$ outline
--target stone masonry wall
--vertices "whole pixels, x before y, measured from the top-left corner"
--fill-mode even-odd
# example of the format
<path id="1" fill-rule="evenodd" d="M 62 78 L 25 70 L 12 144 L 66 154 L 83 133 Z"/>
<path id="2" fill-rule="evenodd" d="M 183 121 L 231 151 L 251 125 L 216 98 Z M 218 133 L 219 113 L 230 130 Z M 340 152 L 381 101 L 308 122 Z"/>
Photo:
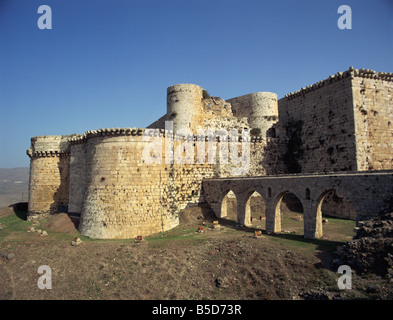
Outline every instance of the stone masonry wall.
<path id="1" fill-rule="evenodd" d="M 31 159 L 30 164 L 29 195 L 29 215 L 42 214 L 46 214 L 61 210 L 67 210 L 69 194 L 69 179 L 70 175 L 69 164 L 70 160 L 68 139 L 74 135 L 66 136 L 40 136 L 31 138 L 31 147 L 26 151 Z"/>
<path id="2" fill-rule="evenodd" d="M 287 145 L 288 154 L 283 160 L 292 165 L 298 164 L 298 168 L 291 172 L 289 167 L 289 173 L 301 172 L 306 173 L 342 171 L 351 171 L 357 169 L 355 132 L 353 108 L 352 86 L 350 71 L 332 76 L 328 79 L 302 89 L 297 92 L 287 95 L 278 101 L 280 119 L 279 120 L 280 125 L 287 127 L 288 140 Z M 297 163 L 293 163 L 294 159 Z"/>
<path id="3" fill-rule="evenodd" d="M 79 143 L 77 144 L 71 144 L 70 149 L 70 171 L 69 196 L 69 200 L 68 209 L 69 213 L 81 213 L 84 200 L 84 195 L 86 190 L 87 168 L 87 158 L 86 143 Z"/>
<path id="4" fill-rule="evenodd" d="M 354 108 L 357 154 L 357 164 L 358 170 L 381 170 L 393 168 L 393 78 L 391 74 L 377 73 L 371 70 L 359 69 L 354 72 L 355 76 L 352 82 L 354 104 Z"/>
<path id="5" fill-rule="evenodd" d="M 67 210 L 68 200 L 69 172 L 69 155 L 53 154 L 49 156 L 34 156 L 31 158 L 30 169 L 29 202 L 28 211 L 31 216 L 38 214 L 46 214 L 56 212 L 59 210 Z"/>
<path id="6" fill-rule="evenodd" d="M 250 128 L 260 130 L 260 135 L 264 138 L 268 135 L 269 129 L 277 122 L 278 118 L 277 94 L 269 92 L 257 92 L 226 100 L 232 105 L 233 115 L 237 117 L 244 117 L 248 118 Z"/>
<path id="7" fill-rule="evenodd" d="M 204 195 L 202 191 L 202 182 L 203 178 L 230 176 L 232 166 L 229 162 L 226 172 L 220 164 L 219 151 L 223 143 L 228 147 L 228 142 L 214 142 L 213 147 L 216 151 L 216 163 L 210 163 L 207 152 L 210 141 L 197 142 L 196 136 L 186 137 L 177 136 L 173 138 L 163 130 L 155 130 L 123 128 L 119 129 L 103 129 L 89 132 L 81 136 L 71 139 L 71 162 L 69 211 L 81 213 L 80 233 L 95 238 L 132 238 L 138 235 L 148 235 L 171 229 L 178 224 L 178 212 L 187 206 L 204 202 Z M 204 144 L 205 150 L 203 161 L 198 162 L 198 153 L 199 143 Z M 166 147 L 173 142 L 173 162 L 168 161 Z M 254 141 L 250 145 L 251 151 L 262 142 Z M 254 161 L 250 161 L 250 168 L 255 173 L 257 169 Z M 260 151 L 259 156 L 264 155 Z"/>
<path id="8" fill-rule="evenodd" d="M 82 234 L 94 238 L 133 238 L 139 235 L 147 235 L 171 229 L 178 224 L 178 218 L 172 210 L 172 200 L 168 198 L 169 178 L 169 166 L 165 164 L 144 164 L 142 154 L 149 141 L 143 141 L 142 135 L 96 135 L 86 140 L 86 186 L 82 208 L 80 225 L 79 229 Z"/>

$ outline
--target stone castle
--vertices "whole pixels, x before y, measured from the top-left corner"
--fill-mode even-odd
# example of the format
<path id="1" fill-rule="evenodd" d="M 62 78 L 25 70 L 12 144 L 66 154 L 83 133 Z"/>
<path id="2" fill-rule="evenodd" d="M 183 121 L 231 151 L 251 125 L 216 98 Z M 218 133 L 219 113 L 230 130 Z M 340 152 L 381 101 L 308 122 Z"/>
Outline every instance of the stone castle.
<path id="1" fill-rule="evenodd" d="M 146 236 L 171 229 L 179 224 L 178 212 L 185 207 L 205 202 L 209 195 L 202 185 L 206 179 L 234 177 L 233 169 L 241 167 L 248 161 L 243 177 L 266 177 L 295 174 L 319 174 L 378 171 L 392 173 L 393 163 L 393 74 L 351 67 L 346 71 L 337 73 L 324 80 L 289 94 L 278 100 L 275 93 L 257 92 L 226 100 L 211 96 L 200 86 L 192 84 L 176 84 L 167 89 L 167 113 L 147 128 L 118 128 L 93 130 L 80 134 L 57 136 L 52 135 L 33 137 L 27 153 L 30 158 L 29 215 L 34 216 L 64 211 L 80 216 L 79 232 L 86 236 L 103 239 L 124 238 L 134 238 L 139 235 Z M 231 138 L 239 148 L 235 153 L 242 160 L 236 164 L 230 161 L 219 161 L 218 155 L 227 150 Z M 214 133 L 215 152 L 207 162 L 210 138 L 198 135 L 200 129 Z M 183 161 L 179 163 L 173 160 L 175 152 Z M 237 131 L 236 138 L 224 134 Z M 240 157 L 247 151 L 250 155 L 248 159 Z M 393 193 L 389 184 L 387 191 Z M 173 124 L 168 130 L 167 123 Z"/>

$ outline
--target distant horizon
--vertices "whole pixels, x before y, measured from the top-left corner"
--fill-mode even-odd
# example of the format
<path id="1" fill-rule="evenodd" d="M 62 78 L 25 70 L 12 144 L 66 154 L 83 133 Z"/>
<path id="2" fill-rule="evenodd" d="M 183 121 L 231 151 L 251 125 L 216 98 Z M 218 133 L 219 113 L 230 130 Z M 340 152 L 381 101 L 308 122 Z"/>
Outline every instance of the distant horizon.
<path id="1" fill-rule="evenodd" d="M 170 0 L 166 1 L 150 0 L 139 1 L 119 0 L 115 2 L 107 0 L 65 1 L 53 0 L 48 3 L 36 0 L 3 0 L 0 4 L 0 147 L 0 168 L 30 167 L 26 151 L 30 146 L 30 138 L 34 136 L 79 134 L 101 128 L 146 127 L 166 113 L 166 89 L 174 84 L 191 83 L 206 89 L 210 95 L 227 99 L 261 91 L 276 93 L 279 99 L 290 93 L 344 71 L 350 67 L 371 69 L 377 72 L 393 72 L 393 2 L 388 0 L 349 0 L 344 2 L 351 8 L 351 29 L 340 29 L 338 8 L 343 5 L 343 1 L 281 0 L 273 2 L 249 0 L 220 0 L 206 1 Z M 51 7 L 52 29 L 40 29 L 40 19 L 44 14 L 37 12 L 41 4 Z"/>

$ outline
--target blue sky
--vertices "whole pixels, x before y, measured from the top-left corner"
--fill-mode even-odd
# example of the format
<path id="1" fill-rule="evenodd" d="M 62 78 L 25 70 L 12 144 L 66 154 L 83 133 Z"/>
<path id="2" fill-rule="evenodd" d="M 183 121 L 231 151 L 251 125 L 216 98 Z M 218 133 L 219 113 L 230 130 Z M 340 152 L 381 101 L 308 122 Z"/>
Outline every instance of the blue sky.
<path id="1" fill-rule="evenodd" d="M 393 73 L 393 0 L 353 1 L 326 1 L 194 0 L 0 0 L 0 167 L 6 168 L 29 166 L 29 159 L 24 151 L 29 148 L 31 136 L 79 133 L 94 129 L 113 127 L 146 127 L 166 112 L 166 88 L 177 83 L 193 83 L 204 87 L 212 95 L 227 99 L 249 93 L 261 91 L 277 92 L 279 99 L 286 94 L 324 79 L 337 72 L 346 70 L 351 66 Z M 345 4 L 352 8 L 352 30 L 341 30 L 337 27 L 338 7 Z M 40 30 L 37 25 L 40 15 L 37 11 L 40 5 L 49 5 L 52 10 L 52 30 Z"/>

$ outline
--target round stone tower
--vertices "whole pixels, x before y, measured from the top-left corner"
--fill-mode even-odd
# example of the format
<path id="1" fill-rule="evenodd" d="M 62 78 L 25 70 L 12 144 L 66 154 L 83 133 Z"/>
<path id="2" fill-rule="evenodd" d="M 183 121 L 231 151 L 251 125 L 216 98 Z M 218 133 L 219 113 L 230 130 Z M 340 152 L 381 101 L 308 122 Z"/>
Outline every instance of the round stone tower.
<path id="1" fill-rule="evenodd" d="M 266 137 L 268 131 L 272 126 L 272 125 L 278 121 L 278 111 L 277 94 L 270 92 L 257 92 L 226 100 L 231 103 L 233 114 L 237 117 L 247 117 L 251 128 L 256 129 L 260 129 L 260 134 L 262 137 Z"/>
<path id="2" fill-rule="evenodd" d="M 167 114 L 168 120 L 173 120 L 173 128 L 176 133 L 181 129 L 190 129 L 194 134 L 198 126 L 203 127 L 203 90 L 200 86 L 192 84 L 177 84 L 167 88 Z"/>

